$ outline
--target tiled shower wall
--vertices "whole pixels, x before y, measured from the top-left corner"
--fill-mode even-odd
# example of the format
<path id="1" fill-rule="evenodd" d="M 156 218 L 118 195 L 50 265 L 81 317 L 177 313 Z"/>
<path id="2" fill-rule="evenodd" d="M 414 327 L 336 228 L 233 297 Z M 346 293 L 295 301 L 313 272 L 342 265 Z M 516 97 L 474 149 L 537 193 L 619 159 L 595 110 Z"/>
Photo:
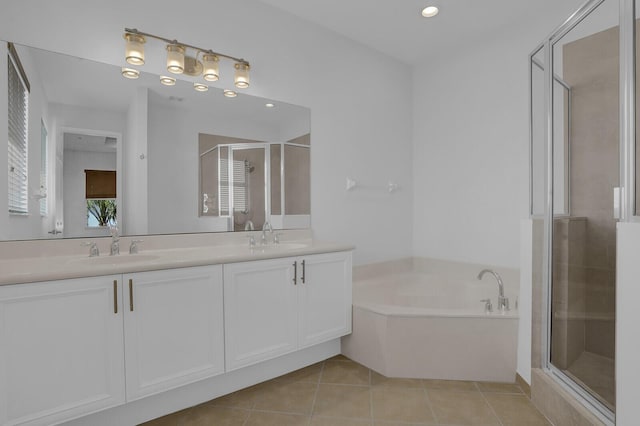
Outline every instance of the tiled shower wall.
<path id="1" fill-rule="evenodd" d="M 571 87 L 570 192 L 571 216 L 586 218 L 584 239 L 578 234 L 574 245 L 570 245 L 569 249 L 578 251 L 571 254 L 577 262 L 582 258 L 583 272 L 569 269 L 578 287 L 584 285 L 585 321 L 584 338 L 586 351 L 610 358 L 614 358 L 615 342 L 615 305 L 616 223 L 613 214 L 613 189 L 619 185 L 619 29 L 615 27 L 569 43 L 563 49 L 563 76 Z"/>

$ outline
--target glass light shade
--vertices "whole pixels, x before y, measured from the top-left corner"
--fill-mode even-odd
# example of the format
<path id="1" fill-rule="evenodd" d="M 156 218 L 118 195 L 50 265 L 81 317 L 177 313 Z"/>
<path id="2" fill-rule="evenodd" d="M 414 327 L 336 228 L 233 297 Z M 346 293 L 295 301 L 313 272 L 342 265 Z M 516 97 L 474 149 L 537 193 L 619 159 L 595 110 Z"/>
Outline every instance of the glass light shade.
<path id="1" fill-rule="evenodd" d="M 130 79 L 137 79 L 139 76 L 139 71 L 134 69 L 123 67 L 121 71 L 123 77 Z"/>
<path id="2" fill-rule="evenodd" d="M 209 87 L 205 84 L 196 82 L 195 84 L 194 82 L 194 88 L 195 90 L 200 92 L 204 92 L 208 91 Z"/>
<path id="3" fill-rule="evenodd" d="M 167 52 L 167 70 L 172 73 L 177 74 L 182 74 L 184 71 L 184 65 L 185 61 L 184 57 L 185 53 L 185 47 L 175 44 L 170 44 L 166 46 Z"/>
<path id="4" fill-rule="evenodd" d="M 203 70 L 203 78 L 207 81 L 217 81 L 219 78 L 219 63 L 218 65 L 219 57 L 213 54 L 204 54 L 202 58 Z"/>
<path id="5" fill-rule="evenodd" d="M 126 62 L 132 65 L 140 66 L 145 64 L 145 60 L 144 51 L 144 44 L 147 40 L 143 36 L 129 33 L 125 33 L 124 37 L 126 41 L 125 54 Z"/>
<path id="6" fill-rule="evenodd" d="M 232 90 L 225 89 L 223 92 L 224 96 L 229 98 L 233 98 L 237 96 L 237 92 L 236 92 Z"/>
<path id="7" fill-rule="evenodd" d="M 172 77 L 166 76 L 161 76 L 160 79 L 161 84 L 168 86 L 174 86 L 176 83 L 176 79 Z"/>
<path id="8" fill-rule="evenodd" d="M 249 73 L 250 68 L 249 64 L 243 62 L 235 63 L 235 77 L 234 81 L 237 88 L 243 89 L 249 87 L 250 82 Z"/>

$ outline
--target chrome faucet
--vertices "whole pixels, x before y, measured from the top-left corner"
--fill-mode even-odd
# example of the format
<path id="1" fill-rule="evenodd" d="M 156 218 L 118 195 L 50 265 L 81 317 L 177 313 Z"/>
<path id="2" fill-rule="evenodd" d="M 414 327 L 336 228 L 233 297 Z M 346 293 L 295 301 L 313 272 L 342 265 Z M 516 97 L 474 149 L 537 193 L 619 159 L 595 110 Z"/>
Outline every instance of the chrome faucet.
<path id="1" fill-rule="evenodd" d="M 83 246 L 88 246 L 89 248 L 89 257 L 95 257 L 99 256 L 99 250 L 96 242 L 84 242 L 80 244 Z"/>
<path id="2" fill-rule="evenodd" d="M 263 225 L 261 237 L 261 245 L 266 245 L 268 242 L 267 235 L 267 231 L 269 231 L 270 235 L 273 235 L 273 229 L 271 224 L 267 221 L 265 221 Z"/>
<path id="3" fill-rule="evenodd" d="M 129 251 L 130 254 L 136 254 L 139 252 L 139 248 L 138 245 L 144 241 L 142 240 L 132 240 L 130 244 Z"/>
<path id="4" fill-rule="evenodd" d="M 509 302 L 508 298 L 504 296 L 504 285 L 502 280 L 499 274 L 492 270 L 488 269 L 484 269 L 478 274 L 477 279 L 480 280 L 482 279 L 485 273 L 489 273 L 493 275 L 497 281 L 499 289 L 498 304 L 498 310 L 504 312 L 510 310 L 509 306 Z"/>
<path id="5" fill-rule="evenodd" d="M 120 248 L 119 247 L 119 240 L 120 240 L 117 226 L 112 224 L 109 228 L 112 239 L 110 246 L 110 255 L 119 255 Z"/>

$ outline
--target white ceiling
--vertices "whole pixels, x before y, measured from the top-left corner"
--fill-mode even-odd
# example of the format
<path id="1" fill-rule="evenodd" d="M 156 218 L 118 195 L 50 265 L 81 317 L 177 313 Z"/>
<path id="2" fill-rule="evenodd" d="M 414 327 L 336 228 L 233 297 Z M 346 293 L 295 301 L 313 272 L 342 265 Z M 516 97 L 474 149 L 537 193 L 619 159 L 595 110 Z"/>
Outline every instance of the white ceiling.
<path id="1" fill-rule="evenodd" d="M 322 26 L 384 53 L 408 64 L 414 64 L 429 55 L 439 51 L 462 45 L 470 40 L 475 40 L 507 29 L 512 30 L 522 24 L 550 16 L 557 21 L 557 25 L 585 0 L 259 0 L 265 3 Z M 427 19 L 421 16 L 421 9 L 434 2 L 440 6 L 439 16 Z M 541 39 L 554 28 L 541 28 Z"/>

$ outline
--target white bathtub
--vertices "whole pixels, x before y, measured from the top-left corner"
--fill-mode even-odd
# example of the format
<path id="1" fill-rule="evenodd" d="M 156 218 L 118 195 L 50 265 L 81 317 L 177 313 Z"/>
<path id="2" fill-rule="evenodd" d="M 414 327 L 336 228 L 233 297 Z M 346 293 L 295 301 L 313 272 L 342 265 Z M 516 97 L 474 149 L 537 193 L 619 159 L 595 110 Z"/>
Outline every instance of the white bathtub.
<path id="1" fill-rule="evenodd" d="M 511 311 L 504 313 L 496 312 L 498 287 L 494 277 L 487 275 L 481 282 L 476 279 L 480 266 L 422 259 L 419 263 L 413 260 L 410 270 L 384 274 L 374 273 L 359 279 L 355 273 L 353 304 L 353 334 L 342 339 L 342 352 L 347 356 L 388 377 L 399 377 L 510 382 L 515 381 L 518 319 L 516 304 L 518 282 L 513 282 L 518 276 L 517 271 L 497 269 L 505 281 L 505 295 L 511 299 Z M 494 308 L 494 313 L 485 313 L 484 304 L 479 300 L 491 297 Z"/>

